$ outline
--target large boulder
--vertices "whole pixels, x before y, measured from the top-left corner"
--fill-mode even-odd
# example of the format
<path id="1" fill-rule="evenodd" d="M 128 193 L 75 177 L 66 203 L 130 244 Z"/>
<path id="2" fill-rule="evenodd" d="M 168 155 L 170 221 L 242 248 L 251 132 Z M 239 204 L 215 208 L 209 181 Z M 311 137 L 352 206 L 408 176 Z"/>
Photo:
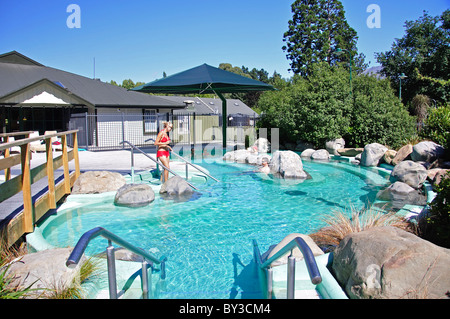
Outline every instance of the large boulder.
<path id="1" fill-rule="evenodd" d="M 302 157 L 300 158 L 306 158 L 310 159 L 313 153 L 317 151 L 311 148 L 309 148 L 304 150 L 303 150 L 300 156 Z"/>
<path id="2" fill-rule="evenodd" d="M 178 176 L 173 176 L 166 181 L 160 188 L 160 194 L 164 197 L 168 199 L 189 199 L 195 192 L 184 179 Z"/>
<path id="3" fill-rule="evenodd" d="M 421 192 L 405 183 L 397 181 L 385 189 L 378 192 L 377 198 L 383 201 L 390 201 L 393 208 L 397 208 L 400 209 L 406 205 L 418 205 L 423 206 L 427 204 L 427 198 Z"/>
<path id="4" fill-rule="evenodd" d="M 338 138 L 340 139 L 336 139 L 326 142 L 326 150 L 331 154 L 335 155 L 339 155 L 338 150 L 341 149 L 345 148 L 345 140 L 342 138 Z"/>
<path id="5" fill-rule="evenodd" d="M 342 149 L 338 149 L 337 151 L 340 156 L 349 157 L 355 157 L 363 152 L 365 150 L 362 148 L 344 148 Z"/>
<path id="6" fill-rule="evenodd" d="M 361 159 L 360 164 L 363 166 L 369 167 L 376 166 L 378 165 L 380 160 L 384 155 L 388 148 L 378 143 L 371 143 L 373 144 L 366 145 L 362 154 L 361 155 Z"/>
<path id="7" fill-rule="evenodd" d="M 301 159 L 299 155 L 291 151 L 278 151 L 273 154 L 271 164 L 271 173 L 278 177 L 286 179 L 307 179 L 308 175 L 306 173 L 303 169 L 303 164 Z"/>
<path id="8" fill-rule="evenodd" d="M 259 138 L 254 142 L 253 147 L 257 152 L 262 153 L 269 153 L 271 149 L 271 145 L 267 138 Z"/>
<path id="9" fill-rule="evenodd" d="M 427 180 L 427 171 L 424 166 L 418 163 L 408 160 L 402 162 L 395 166 L 391 174 L 391 181 L 396 182 L 394 181 L 399 181 L 405 183 L 414 188 L 417 189 L 421 188 L 423 183 Z"/>
<path id="10" fill-rule="evenodd" d="M 50 297 L 51 292 L 57 290 L 62 290 L 70 287 L 79 280 L 79 271 L 81 266 L 86 260 L 84 255 L 77 266 L 73 268 L 69 268 L 65 264 L 73 248 L 55 248 L 25 255 L 12 262 L 7 272 L 8 275 L 13 275 L 14 277 L 10 287 L 18 287 L 25 288 L 31 285 L 31 289 L 37 289 L 32 291 L 28 298 L 46 297 Z"/>
<path id="11" fill-rule="evenodd" d="M 395 157 L 397 153 L 395 150 L 389 150 L 387 151 L 386 151 L 382 158 L 385 163 L 392 165 L 392 162 Z"/>
<path id="12" fill-rule="evenodd" d="M 223 159 L 223 160 L 228 161 L 240 163 L 247 163 L 247 158 L 251 155 L 253 155 L 253 152 L 243 149 L 239 150 L 237 150 L 228 152 L 224 154 Z"/>
<path id="13" fill-rule="evenodd" d="M 332 268 L 338 281 L 344 289 L 349 297 L 353 299 L 397 299 L 401 298 L 428 299 L 446 298 L 450 285 L 450 250 L 435 245 L 403 230 L 390 226 L 373 228 L 362 232 L 350 234 L 342 240 L 334 252 Z"/>
<path id="14" fill-rule="evenodd" d="M 416 162 L 431 162 L 441 157 L 445 154 L 445 148 L 440 145 L 430 141 L 424 141 L 414 145 L 413 150 L 411 155 L 411 159 Z"/>
<path id="15" fill-rule="evenodd" d="M 413 150 L 413 146 L 410 144 L 408 144 L 399 149 L 397 153 L 393 159 L 391 164 L 394 166 L 405 160 L 409 159 L 411 154 Z"/>
<path id="16" fill-rule="evenodd" d="M 117 192 L 115 196 L 114 203 L 119 206 L 134 207 L 142 207 L 147 205 L 154 201 L 155 197 L 155 193 L 149 185 L 145 184 L 126 184 L 120 188 Z"/>
<path id="17" fill-rule="evenodd" d="M 72 190 L 72 194 L 97 194 L 107 192 L 117 191 L 121 187 L 126 184 L 125 178 L 120 174 L 115 172 L 103 171 L 89 171 L 80 175 L 75 182 Z"/>
<path id="18" fill-rule="evenodd" d="M 330 160 L 331 157 L 329 152 L 327 150 L 323 149 L 319 150 L 318 150 L 311 154 L 311 159 L 316 160 Z"/>

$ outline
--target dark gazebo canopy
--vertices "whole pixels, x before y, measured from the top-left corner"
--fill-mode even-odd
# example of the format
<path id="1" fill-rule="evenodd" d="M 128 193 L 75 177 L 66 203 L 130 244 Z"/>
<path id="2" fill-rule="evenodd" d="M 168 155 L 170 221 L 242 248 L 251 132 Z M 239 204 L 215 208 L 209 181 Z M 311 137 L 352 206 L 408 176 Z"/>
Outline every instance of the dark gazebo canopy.
<path id="1" fill-rule="evenodd" d="M 226 100 L 222 94 L 225 93 L 231 93 L 255 91 L 262 91 L 275 90 L 271 85 L 245 77 L 205 64 L 199 66 L 173 75 L 165 78 L 148 83 L 131 90 L 147 93 L 185 94 L 217 94 L 222 101 L 223 129 L 223 146 L 226 147 L 226 130 L 227 120 Z"/>

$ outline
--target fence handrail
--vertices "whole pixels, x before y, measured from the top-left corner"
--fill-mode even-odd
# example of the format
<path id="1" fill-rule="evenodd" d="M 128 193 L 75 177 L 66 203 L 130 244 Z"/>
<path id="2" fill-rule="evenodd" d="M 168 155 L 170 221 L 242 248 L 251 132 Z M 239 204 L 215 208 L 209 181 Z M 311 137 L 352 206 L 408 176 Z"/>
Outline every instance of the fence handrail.
<path id="1" fill-rule="evenodd" d="M 25 131 L 21 132 L 16 132 L 6 133 L 2 133 L 0 134 L 0 138 L 5 137 L 11 137 L 23 135 L 27 135 L 32 133 L 35 131 Z"/>
<path id="2" fill-rule="evenodd" d="M 0 146 L 0 150 L 3 150 L 8 149 L 12 147 L 19 146 L 31 143 L 32 142 L 48 139 L 55 137 L 59 137 L 64 136 L 78 132 L 78 130 L 70 130 L 72 131 L 67 131 L 58 133 L 54 133 L 50 134 L 42 135 L 35 137 L 28 138 L 22 139 L 16 141 L 5 143 L 1 143 Z M 24 135 L 24 133 L 20 134 L 16 134 L 19 135 Z"/>

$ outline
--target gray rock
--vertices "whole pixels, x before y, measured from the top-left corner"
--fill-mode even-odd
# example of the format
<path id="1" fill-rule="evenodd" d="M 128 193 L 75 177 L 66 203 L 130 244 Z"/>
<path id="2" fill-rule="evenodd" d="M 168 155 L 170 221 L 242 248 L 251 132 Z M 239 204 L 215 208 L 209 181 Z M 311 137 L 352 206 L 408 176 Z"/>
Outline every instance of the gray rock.
<path id="1" fill-rule="evenodd" d="M 117 191 L 121 187 L 126 184 L 125 178 L 120 174 L 115 172 L 103 171 L 89 171 L 80 175 L 78 179 L 75 182 L 72 190 L 72 194 L 97 194 L 107 192 Z"/>
<path id="2" fill-rule="evenodd" d="M 385 163 L 392 165 L 392 162 L 395 157 L 397 153 L 395 150 L 387 150 L 383 156 L 383 158 L 382 158 Z"/>
<path id="3" fill-rule="evenodd" d="M 299 155 L 291 151 L 278 151 L 273 154 L 271 164 L 270 162 L 271 169 L 271 173 L 279 177 L 286 179 L 306 179 L 309 177 L 303 169 L 303 164 L 301 159 Z"/>
<path id="4" fill-rule="evenodd" d="M 269 153 L 271 149 L 271 145 L 267 138 L 260 138 L 258 139 L 257 139 L 253 145 L 255 147 L 256 147 L 257 152 L 264 153 Z"/>
<path id="5" fill-rule="evenodd" d="M 366 145 L 362 154 L 361 155 L 361 159 L 360 164 L 363 166 L 369 167 L 376 166 L 378 165 L 380 160 L 384 155 L 388 148 L 378 143 L 371 143 L 373 144 Z"/>
<path id="6" fill-rule="evenodd" d="M 115 196 L 114 203 L 119 206 L 134 207 L 142 207 L 147 205 L 154 201 L 155 197 L 155 193 L 149 185 L 143 184 L 126 184 L 120 188 L 117 192 Z"/>
<path id="7" fill-rule="evenodd" d="M 427 178 L 427 171 L 424 166 L 418 163 L 409 160 L 401 162 L 395 166 L 391 174 L 391 181 L 398 181 L 403 182 L 416 189 L 419 189 L 426 180 Z"/>
<path id="8" fill-rule="evenodd" d="M 354 157 L 361 154 L 364 150 L 363 148 L 345 148 L 341 149 L 337 149 L 338 155 L 348 157 Z"/>
<path id="9" fill-rule="evenodd" d="M 302 158 L 306 158 L 310 159 L 312 154 L 316 151 L 316 150 L 309 148 L 311 149 L 307 149 L 302 152 L 301 155 Z"/>
<path id="10" fill-rule="evenodd" d="M 344 289 L 349 297 L 353 299 L 405 299 L 409 298 L 418 299 L 432 299 L 445 298 L 450 286 L 450 250 L 435 245 L 412 234 L 397 228 L 388 226 L 389 227 L 377 227 L 362 232 L 350 234 L 342 240 L 334 252 L 334 257 L 332 267 L 338 281 Z"/>
<path id="11" fill-rule="evenodd" d="M 48 297 L 50 290 L 69 288 L 72 286 L 73 282 L 78 280 L 80 266 L 86 261 L 84 255 L 77 266 L 73 268 L 68 268 L 65 264 L 73 248 L 56 248 L 42 251 L 25 255 L 13 262 L 7 272 L 8 275 L 14 275 L 14 279 L 11 284 L 13 288 L 17 286 L 24 288 L 32 285 L 30 289 L 36 289 L 27 298 Z"/>
<path id="12" fill-rule="evenodd" d="M 396 155 L 393 159 L 391 164 L 395 166 L 396 165 L 403 161 L 408 159 L 413 150 L 413 146 L 410 144 L 408 144 L 399 149 Z"/>
<path id="13" fill-rule="evenodd" d="M 165 198 L 172 199 L 189 199 L 195 192 L 184 179 L 178 176 L 173 176 L 166 181 L 160 188 L 160 194 L 165 195 Z"/>
<path id="14" fill-rule="evenodd" d="M 411 155 L 411 159 L 416 162 L 424 161 L 427 162 L 431 162 L 443 156 L 445 152 L 445 148 L 440 145 L 430 141 L 424 141 L 414 145 L 413 150 Z"/>
<path id="15" fill-rule="evenodd" d="M 240 163 L 247 163 L 247 158 L 252 155 L 253 155 L 252 152 L 251 152 L 247 150 L 237 150 L 235 151 L 228 152 L 223 156 L 223 160 L 228 161 Z"/>
<path id="16" fill-rule="evenodd" d="M 311 156 L 311 159 L 316 160 L 330 160 L 331 157 L 329 152 L 327 150 L 323 149 L 315 151 Z"/>
<path id="17" fill-rule="evenodd" d="M 413 188 L 407 184 L 402 182 L 397 181 L 385 189 L 378 192 L 377 198 L 384 201 L 390 201 L 393 208 L 397 208 L 400 209 L 406 205 L 426 205 L 427 201 L 426 196 L 422 194 L 418 190 Z"/>
<path id="18" fill-rule="evenodd" d="M 342 138 L 338 138 L 340 139 L 336 139 L 326 142 L 326 150 L 331 154 L 335 155 L 339 155 L 338 151 L 337 150 L 345 148 L 345 140 Z"/>

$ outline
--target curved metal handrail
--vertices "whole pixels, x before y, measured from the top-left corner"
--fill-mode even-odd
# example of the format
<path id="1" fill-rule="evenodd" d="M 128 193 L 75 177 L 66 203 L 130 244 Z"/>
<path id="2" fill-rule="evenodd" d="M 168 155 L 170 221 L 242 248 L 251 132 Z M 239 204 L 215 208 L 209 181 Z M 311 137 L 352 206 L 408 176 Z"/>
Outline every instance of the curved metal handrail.
<path id="1" fill-rule="evenodd" d="M 102 227 L 96 227 L 85 233 L 81 236 L 75 247 L 69 257 L 66 263 L 66 267 L 74 267 L 78 264 L 90 241 L 99 236 L 101 236 L 111 241 L 152 262 L 158 264 L 164 263 L 167 259 L 166 257 L 159 258 L 159 259 L 141 249 L 136 247 L 129 243 L 112 233 Z"/>
<path id="2" fill-rule="evenodd" d="M 253 242 L 255 259 L 260 268 L 266 270 L 267 280 L 267 294 L 269 299 L 271 297 L 273 286 L 272 287 L 273 274 L 271 264 L 275 261 L 279 259 L 291 250 L 291 255 L 288 259 L 288 264 L 287 293 L 288 299 L 294 298 L 295 282 L 295 257 L 292 256 L 292 249 L 299 248 L 303 255 L 311 281 L 315 285 L 321 284 L 322 280 L 315 258 L 310 248 L 307 244 L 301 237 L 297 237 L 286 245 L 270 258 L 263 262 L 255 239 Z"/>
<path id="3" fill-rule="evenodd" d="M 106 250 L 108 273 L 109 291 L 111 299 L 117 299 L 117 285 L 115 265 L 114 247 L 112 245 L 113 242 L 126 249 L 142 257 L 143 257 L 142 266 L 142 286 L 143 296 L 146 300 L 151 292 L 151 275 L 149 278 L 147 272 L 148 266 L 148 262 L 159 264 L 161 265 L 160 272 L 160 277 L 163 281 L 166 277 L 165 263 L 167 259 L 166 257 L 157 258 L 141 249 L 127 242 L 121 238 L 101 227 L 96 227 L 83 234 L 72 251 L 66 263 L 66 267 L 73 268 L 78 264 L 90 241 L 99 236 L 105 237 L 108 241 L 108 246 Z"/>
<path id="4" fill-rule="evenodd" d="M 310 248 L 307 244 L 301 237 L 297 237 L 286 245 L 281 249 L 274 255 L 263 263 L 260 267 L 263 268 L 269 267 L 272 263 L 280 258 L 288 252 L 293 250 L 293 249 L 298 247 L 302 253 L 304 257 L 310 278 L 312 283 L 316 285 L 321 283 L 322 279 L 314 256 Z"/>
<path id="5" fill-rule="evenodd" d="M 148 158 L 154 162 L 158 165 L 161 165 L 164 169 L 168 171 L 174 175 L 180 177 L 177 173 L 174 172 L 170 169 L 160 162 L 159 162 L 143 151 L 137 147 L 133 144 L 128 141 L 123 141 L 118 144 L 122 144 L 126 143 L 129 144 L 132 148 L 138 151 Z M 190 183 L 186 181 L 187 184 L 192 188 L 198 191 L 199 189 Z"/>

